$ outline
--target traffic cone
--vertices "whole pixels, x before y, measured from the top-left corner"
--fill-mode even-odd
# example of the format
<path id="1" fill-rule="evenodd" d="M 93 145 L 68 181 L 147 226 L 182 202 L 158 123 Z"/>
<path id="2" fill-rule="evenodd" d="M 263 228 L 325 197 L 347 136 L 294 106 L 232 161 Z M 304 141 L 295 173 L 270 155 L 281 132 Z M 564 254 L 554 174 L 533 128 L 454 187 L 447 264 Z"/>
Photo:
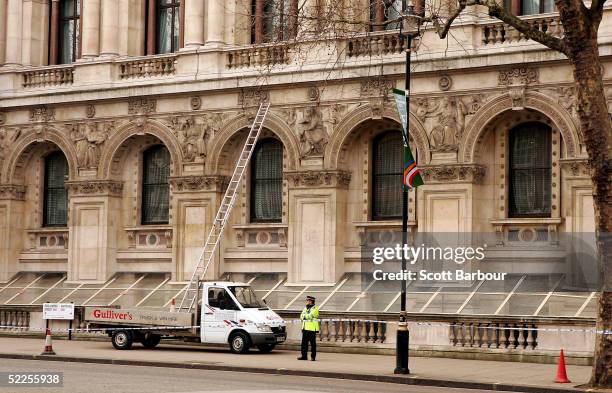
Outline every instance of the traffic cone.
<path id="1" fill-rule="evenodd" d="M 176 312 L 176 303 L 175 298 L 173 298 L 170 305 L 170 312 Z"/>
<path id="2" fill-rule="evenodd" d="M 52 344 L 51 330 L 48 328 L 46 329 L 45 344 L 44 351 L 40 354 L 43 355 L 53 355 L 57 354 L 53 351 Z"/>
<path id="3" fill-rule="evenodd" d="M 557 375 L 554 381 L 556 383 L 571 383 L 567 376 L 563 349 L 561 349 L 560 353 L 558 366 L 557 371 Z"/>

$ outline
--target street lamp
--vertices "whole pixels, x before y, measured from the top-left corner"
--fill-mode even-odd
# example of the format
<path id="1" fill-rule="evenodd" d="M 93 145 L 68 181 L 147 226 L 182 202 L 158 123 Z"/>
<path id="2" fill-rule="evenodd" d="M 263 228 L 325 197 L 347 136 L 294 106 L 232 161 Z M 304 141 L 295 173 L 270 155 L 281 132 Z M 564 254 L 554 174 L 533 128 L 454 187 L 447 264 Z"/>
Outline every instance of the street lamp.
<path id="1" fill-rule="evenodd" d="M 406 138 L 409 138 L 410 110 L 410 87 L 411 65 L 411 51 L 413 39 L 419 35 L 420 16 L 414 13 L 414 6 L 411 0 L 404 0 L 403 5 L 402 23 L 400 30 L 400 35 L 406 39 L 405 91 L 406 107 Z M 408 362 L 409 356 L 409 333 L 407 325 L 406 302 L 406 293 L 407 283 L 405 279 L 401 281 L 400 311 L 396 341 L 396 367 L 394 371 L 395 374 L 409 374 Z M 406 187 L 403 187 L 402 202 L 402 238 L 403 246 L 407 245 L 408 203 L 408 191 Z M 403 273 L 407 266 L 404 253 L 402 253 L 401 269 Z"/>

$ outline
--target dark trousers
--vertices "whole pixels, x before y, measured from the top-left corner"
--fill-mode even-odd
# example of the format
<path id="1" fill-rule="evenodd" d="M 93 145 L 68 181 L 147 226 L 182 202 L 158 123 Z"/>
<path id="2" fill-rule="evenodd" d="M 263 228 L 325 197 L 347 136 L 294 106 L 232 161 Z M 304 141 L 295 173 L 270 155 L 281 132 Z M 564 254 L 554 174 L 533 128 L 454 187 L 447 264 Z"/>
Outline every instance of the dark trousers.
<path id="1" fill-rule="evenodd" d="M 314 359 L 316 358 L 316 337 L 318 332 L 306 330 L 302 330 L 301 354 L 303 358 L 307 357 L 308 350 L 308 346 L 310 343 L 311 351 L 311 358 Z"/>

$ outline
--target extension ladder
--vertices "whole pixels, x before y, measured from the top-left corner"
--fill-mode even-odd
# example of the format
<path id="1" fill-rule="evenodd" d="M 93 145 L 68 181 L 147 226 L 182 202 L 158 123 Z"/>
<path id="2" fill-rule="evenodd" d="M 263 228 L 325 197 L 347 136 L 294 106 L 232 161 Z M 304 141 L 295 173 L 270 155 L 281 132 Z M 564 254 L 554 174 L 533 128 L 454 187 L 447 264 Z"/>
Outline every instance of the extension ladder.
<path id="1" fill-rule="evenodd" d="M 251 157 L 270 106 L 269 102 L 262 102 L 260 105 L 230 180 L 203 248 L 191 277 L 190 281 L 184 292 L 177 311 L 182 311 L 191 312 L 197 299 L 198 285 L 199 280 L 204 277 L 210 264 L 214 258 L 214 253 L 221 239 L 225 227 L 234 205 L 239 189 L 239 184 L 244 175 L 247 166 Z"/>

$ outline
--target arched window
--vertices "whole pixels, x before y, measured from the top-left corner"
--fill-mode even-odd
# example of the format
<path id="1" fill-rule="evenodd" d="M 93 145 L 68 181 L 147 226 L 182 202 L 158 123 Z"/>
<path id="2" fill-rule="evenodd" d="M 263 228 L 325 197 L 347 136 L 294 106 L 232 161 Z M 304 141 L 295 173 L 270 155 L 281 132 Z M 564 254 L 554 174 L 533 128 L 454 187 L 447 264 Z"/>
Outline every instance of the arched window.
<path id="1" fill-rule="evenodd" d="M 551 143 L 552 133 L 550 127 L 540 123 L 533 122 L 521 124 L 509 132 L 509 217 L 549 217 L 551 212 Z"/>
<path id="2" fill-rule="evenodd" d="M 297 28 L 298 0 L 252 0 L 252 10 L 253 20 L 252 27 L 251 42 L 257 44 L 267 42 L 283 41 L 296 36 Z"/>
<path id="3" fill-rule="evenodd" d="M 251 222 L 280 222 L 282 213 L 282 193 L 283 147 L 281 142 L 272 138 L 268 138 L 258 142 L 253 153 L 251 165 L 251 169 L 250 212 Z"/>
<path id="4" fill-rule="evenodd" d="M 372 220 L 396 219 L 401 217 L 402 213 L 402 186 L 403 148 L 402 136 L 400 130 L 391 130 L 378 135 L 373 142 L 372 167 Z"/>
<path id="5" fill-rule="evenodd" d="M 52 64 L 65 64 L 74 62 L 80 55 L 80 24 L 81 0 L 61 0 L 59 3 L 59 12 L 52 3 L 51 16 L 50 62 Z"/>
<path id="6" fill-rule="evenodd" d="M 143 153 L 143 176 L 141 212 L 141 221 L 143 225 L 152 224 L 167 224 L 169 215 L 169 186 L 170 164 L 170 155 L 166 147 L 162 145 L 157 145 L 150 148 Z"/>
<path id="7" fill-rule="evenodd" d="M 67 192 L 64 183 L 68 175 L 68 163 L 63 153 L 58 151 L 48 155 L 45 159 L 44 178 L 44 191 L 43 224 L 44 227 L 62 227 L 67 226 L 67 221 L 68 201 Z"/>

